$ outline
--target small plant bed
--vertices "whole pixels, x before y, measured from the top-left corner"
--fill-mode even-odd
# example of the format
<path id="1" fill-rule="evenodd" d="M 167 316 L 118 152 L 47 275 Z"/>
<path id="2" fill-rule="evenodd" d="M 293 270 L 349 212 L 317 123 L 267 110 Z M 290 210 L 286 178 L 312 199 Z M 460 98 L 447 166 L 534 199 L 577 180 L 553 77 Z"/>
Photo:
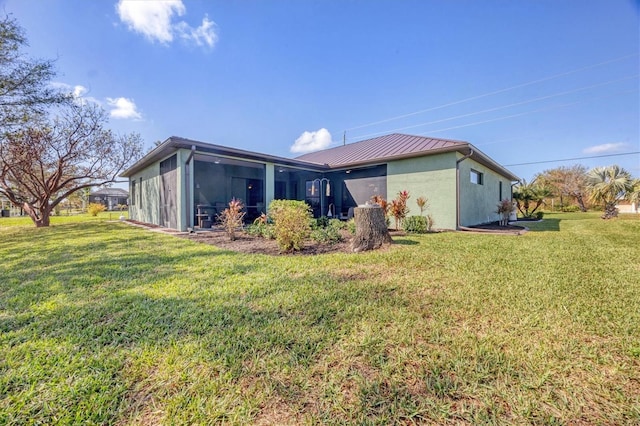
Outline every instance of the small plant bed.
<path id="1" fill-rule="evenodd" d="M 326 242 L 319 242 L 312 240 L 305 240 L 302 250 L 290 252 L 282 252 L 279 247 L 276 241 L 272 239 L 266 239 L 259 236 L 251 235 L 246 232 L 238 232 L 235 240 L 231 241 L 222 230 L 215 229 L 210 231 L 187 234 L 177 234 L 177 236 L 194 241 L 215 246 L 223 250 L 251 254 L 263 254 L 275 256 L 281 255 L 288 256 L 307 256 L 320 254 L 337 253 L 352 253 L 351 246 L 351 242 L 353 235 L 347 231 L 341 231 L 342 241 L 332 243 Z M 389 230 L 392 237 L 406 236 L 405 232 Z"/>
<path id="2" fill-rule="evenodd" d="M 332 243 L 321 243 L 311 240 L 305 241 L 301 250 L 290 252 L 282 252 L 275 239 L 268 239 L 258 236 L 249 234 L 245 232 L 237 232 L 235 240 L 230 240 L 226 234 L 221 230 L 216 230 L 205 232 L 198 232 L 190 234 L 180 234 L 179 236 L 190 240 L 212 245 L 224 250 L 245 253 L 256 254 L 279 255 L 310 255 L 339 252 L 350 252 L 350 242 L 351 236 L 346 230 L 343 234 L 343 241 Z"/>

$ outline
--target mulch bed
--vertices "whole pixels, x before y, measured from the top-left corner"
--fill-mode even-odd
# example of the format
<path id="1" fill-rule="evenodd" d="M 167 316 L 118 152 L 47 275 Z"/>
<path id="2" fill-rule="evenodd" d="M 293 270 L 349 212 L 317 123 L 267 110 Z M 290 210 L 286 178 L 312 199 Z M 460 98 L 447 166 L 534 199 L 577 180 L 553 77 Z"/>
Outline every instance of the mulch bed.
<path id="1" fill-rule="evenodd" d="M 305 241 L 303 249 L 299 251 L 282 253 L 276 241 L 254 236 L 241 231 L 237 231 L 235 240 L 231 241 L 224 231 L 217 229 L 198 230 L 190 233 L 177 231 L 150 224 L 140 222 L 128 219 L 127 222 L 133 225 L 151 229 L 155 231 L 165 232 L 178 237 L 201 243 L 212 245 L 224 250 L 242 253 L 253 254 L 305 256 L 332 253 L 352 253 L 351 244 L 353 237 L 348 231 L 342 231 L 343 241 L 335 243 L 321 243 L 310 240 Z M 492 224 L 480 225 L 472 228 L 484 233 L 514 234 L 525 232 L 525 227 L 511 225 L 501 226 L 496 222 Z M 403 231 L 389 230 L 393 239 L 408 235 Z"/>

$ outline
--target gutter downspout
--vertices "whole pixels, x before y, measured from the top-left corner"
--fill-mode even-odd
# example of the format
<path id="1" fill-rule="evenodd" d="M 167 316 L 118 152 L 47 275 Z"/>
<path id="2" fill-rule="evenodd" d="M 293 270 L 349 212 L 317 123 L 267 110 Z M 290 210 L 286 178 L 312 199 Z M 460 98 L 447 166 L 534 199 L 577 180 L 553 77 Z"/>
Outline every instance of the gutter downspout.
<path id="1" fill-rule="evenodd" d="M 472 148 L 470 148 L 470 152 L 466 155 L 456 161 L 456 230 L 461 230 L 460 219 L 460 173 L 459 164 L 463 161 L 471 157 L 474 152 Z"/>
<path id="2" fill-rule="evenodd" d="M 186 223 L 188 229 L 193 229 L 193 225 L 192 223 L 193 219 L 193 215 L 191 213 L 190 208 L 191 204 L 190 175 L 189 169 L 190 170 L 191 161 L 193 158 L 196 148 L 195 144 L 191 146 L 191 151 L 185 162 L 186 169 L 185 170 L 185 195 L 186 203 L 185 207 L 187 220 Z"/>

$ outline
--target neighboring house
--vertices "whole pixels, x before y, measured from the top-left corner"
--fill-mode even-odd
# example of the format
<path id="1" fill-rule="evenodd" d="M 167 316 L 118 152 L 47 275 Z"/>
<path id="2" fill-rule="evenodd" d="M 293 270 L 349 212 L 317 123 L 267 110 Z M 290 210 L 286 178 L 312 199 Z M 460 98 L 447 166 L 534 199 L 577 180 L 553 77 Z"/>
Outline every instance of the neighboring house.
<path id="1" fill-rule="evenodd" d="M 633 203 L 627 200 L 621 200 L 616 206 L 618 209 L 619 213 L 640 213 L 640 209 L 637 203 Z"/>
<path id="2" fill-rule="evenodd" d="M 467 142 L 399 134 L 391 134 L 299 156 L 295 160 L 175 137 L 170 137 L 122 174 L 130 183 L 130 218 L 144 222 L 184 231 L 193 226 L 209 226 L 212 219 L 223 210 L 232 198 L 241 199 L 246 206 L 247 220 L 251 220 L 264 212 L 272 199 L 292 199 L 308 201 L 316 217 L 323 215 L 346 218 L 351 208 L 365 203 L 377 194 L 391 201 L 401 189 L 409 191 L 410 215 L 419 214 L 416 198 L 424 195 L 429 201 L 427 212 L 433 216 L 435 229 L 454 229 L 498 220 L 496 209 L 500 199 L 511 199 L 512 184 L 519 178 Z"/>
<path id="3" fill-rule="evenodd" d="M 128 191 L 120 188 L 103 188 L 93 192 L 89 196 L 89 202 L 102 204 L 107 207 L 107 210 L 118 210 L 120 205 L 127 205 L 128 201 L 129 193 Z"/>

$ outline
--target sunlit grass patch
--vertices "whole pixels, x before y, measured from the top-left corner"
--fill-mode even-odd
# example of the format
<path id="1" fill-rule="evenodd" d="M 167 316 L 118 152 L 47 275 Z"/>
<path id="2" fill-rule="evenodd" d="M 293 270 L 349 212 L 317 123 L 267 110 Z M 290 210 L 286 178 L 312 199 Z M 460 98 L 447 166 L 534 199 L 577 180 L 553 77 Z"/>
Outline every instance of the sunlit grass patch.
<path id="1" fill-rule="evenodd" d="M 0 423 L 201 424 L 209 423 L 262 424 L 338 423 L 525 424 L 535 423 L 632 424 L 640 421 L 640 285 L 638 280 L 640 220 L 629 219 L 601 221 L 596 214 L 550 214 L 543 222 L 528 224 L 532 231 L 520 237 L 457 233 L 428 234 L 401 238 L 406 241 L 382 252 L 279 257 L 239 254 L 118 223 L 101 220 L 57 224 L 44 230 L 29 226 L 2 227 L 0 237 Z"/>

